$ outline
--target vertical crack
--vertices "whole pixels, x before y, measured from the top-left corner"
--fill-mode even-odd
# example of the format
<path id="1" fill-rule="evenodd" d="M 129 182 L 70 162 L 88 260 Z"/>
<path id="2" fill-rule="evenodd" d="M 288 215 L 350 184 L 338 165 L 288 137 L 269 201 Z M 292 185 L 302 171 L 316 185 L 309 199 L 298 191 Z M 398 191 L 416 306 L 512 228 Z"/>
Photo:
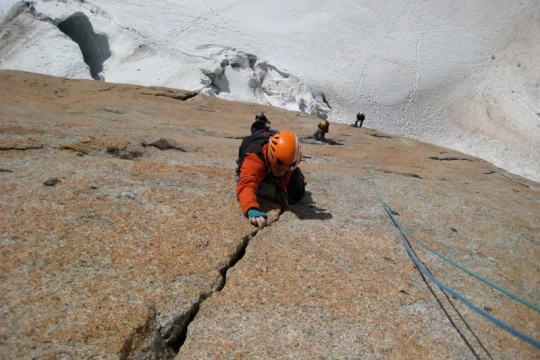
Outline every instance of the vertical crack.
<path id="1" fill-rule="evenodd" d="M 228 261 L 219 271 L 220 276 L 214 287 L 210 291 L 200 294 L 196 302 L 194 302 L 188 310 L 174 318 L 174 320 L 165 327 L 158 326 L 154 309 L 143 326 L 135 329 L 131 336 L 126 340 L 120 355 L 120 359 L 135 359 L 139 360 L 148 359 L 173 359 L 178 353 L 186 340 L 188 328 L 196 317 L 200 309 L 202 303 L 214 293 L 222 290 L 226 284 L 226 275 L 229 269 L 233 268 L 244 256 L 250 240 L 258 233 L 258 229 L 243 237 L 242 241 L 238 245 Z"/>
<path id="2" fill-rule="evenodd" d="M 177 338 L 174 342 L 169 342 L 169 347 L 173 350 L 176 355 L 184 343 L 187 337 L 187 330 L 189 325 L 195 318 L 199 311 L 201 305 L 211 294 L 202 294 L 196 303 L 192 304 L 191 308 L 188 311 L 184 316 L 185 321 L 183 321 L 180 327 L 180 332 Z"/>
<path id="3" fill-rule="evenodd" d="M 208 294 L 204 294 L 199 297 L 199 301 L 192 305 L 191 309 L 188 312 L 188 317 L 181 329 L 180 333 L 176 341 L 170 343 L 171 347 L 177 354 L 187 338 L 187 331 L 189 326 L 197 315 L 201 304 L 214 293 L 222 290 L 226 284 L 226 277 L 227 271 L 235 266 L 244 256 L 250 240 L 257 234 L 258 230 L 256 230 L 244 237 L 231 257 L 226 265 L 222 267 L 219 271 L 221 278 L 214 290 Z"/>

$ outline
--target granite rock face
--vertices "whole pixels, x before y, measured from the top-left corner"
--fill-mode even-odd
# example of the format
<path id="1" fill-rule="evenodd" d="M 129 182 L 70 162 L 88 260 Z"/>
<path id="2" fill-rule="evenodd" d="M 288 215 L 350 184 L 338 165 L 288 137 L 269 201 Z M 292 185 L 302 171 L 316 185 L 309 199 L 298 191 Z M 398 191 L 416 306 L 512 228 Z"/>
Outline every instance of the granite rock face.
<path id="1" fill-rule="evenodd" d="M 384 201 L 404 229 L 417 256 L 435 277 L 485 311 L 535 339 L 540 341 L 540 314 L 461 271 L 419 245 L 410 234 L 443 255 L 532 303 L 540 304 L 540 184 L 515 176 L 486 162 L 458 152 L 375 131 L 331 124 L 327 143 L 304 142 L 302 169 L 307 179 L 307 197 L 280 214 L 278 205 L 273 202 L 271 189 L 261 187 L 261 204 L 273 223 L 259 232 L 242 215 L 235 196 L 234 168 L 239 146 L 257 112 L 264 111 L 277 129 L 291 129 L 303 137 L 316 131 L 317 118 L 259 105 L 228 102 L 180 90 L 65 79 L 14 71 L 0 71 L 0 206 L 1 288 L 0 357 L 4 359 L 102 359 L 227 359 L 252 358 L 339 359 L 380 358 L 537 359 L 540 351 L 477 314 L 422 275 L 409 257 L 396 227 L 382 205 Z"/>

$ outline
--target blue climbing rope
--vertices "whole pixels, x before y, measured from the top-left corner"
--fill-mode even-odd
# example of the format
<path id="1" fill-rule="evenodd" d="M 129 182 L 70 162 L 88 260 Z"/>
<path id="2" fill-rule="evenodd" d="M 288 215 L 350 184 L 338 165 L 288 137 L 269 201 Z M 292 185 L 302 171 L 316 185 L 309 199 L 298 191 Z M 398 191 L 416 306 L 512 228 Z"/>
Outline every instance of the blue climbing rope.
<path id="1" fill-rule="evenodd" d="M 403 229 L 397 220 L 393 215 L 390 207 L 382 200 L 377 187 L 369 171 L 366 169 L 369 175 L 378 197 L 384 209 L 387 213 L 398 230 L 402 240 L 404 247 L 415 264 L 425 275 L 442 289 L 453 296 L 458 299 L 467 306 L 479 314 L 483 316 L 511 334 L 535 347 L 535 348 L 540 349 L 540 342 L 526 335 L 515 329 L 501 320 L 493 316 L 484 310 L 478 307 L 461 295 L 441 282 L 428 271 L 422 263 L 418 260 L 406 238 Z M 514 295 L 513 298 L 520 298 Z M 462 266 L 457 266 L 463 270 Z M 496 286 L 498 290 L 502 288 Z M 505 289 L 504 294 L 508 293 Z M 467 273 L 472 273 L 471 271 L 467 271 Z M 490 285 L 493 283 L 489 282 L 487 283 Z M 448 261 L 444 256 L 443 259 Z M 436 251 L 435 254 L 440 255 Z"/>
<path id="2" fill-rule="evenodd" d="M 396 218 L 392 219 L 396 222 L 398 227 L 406 234 L 413 238 L 416 242 L 429 251 L 456 267 L 479 280 L 519 302 L 540 313 L 540 307 L 528 301 L 492 282 L 488 280 L 468 269 L 464 267 L 445 256 L 441 254 L 424 243 L 418 239 L 409 231 L 402 225 L 399 222 Z M 368 172 L 370 175 L 370 179 L 377 193 L 380 202 L 385 205 L 373 180 L 370 173 Z"/>

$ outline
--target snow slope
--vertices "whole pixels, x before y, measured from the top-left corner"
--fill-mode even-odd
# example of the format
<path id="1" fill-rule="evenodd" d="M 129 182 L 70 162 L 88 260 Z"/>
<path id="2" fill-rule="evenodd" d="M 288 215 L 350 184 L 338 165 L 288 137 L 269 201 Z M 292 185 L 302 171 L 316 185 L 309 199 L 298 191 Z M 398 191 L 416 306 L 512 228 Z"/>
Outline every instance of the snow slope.
<path id="1" fill-rule="evenodd" d="M 512 172 L 540 182 L 540 2 L 533 0 L 514 2 L 506 0 L 432 1 L 278 0 L 165 0 L 161 1 L 135 0 L 126 1 L 80 0 L 22 2 L 13 0 L 0 0 L 0 68 L 23 70 L 76 78 L 92 78 L 77 44 L 58 29 L 57 25 L 74 15 L 86 20 L 97 34 L 106 36 L 111 55 L 104 64 L 100 76 L 106 81 L 147 85 L 157 85 L 195 90 L 227 99 L 257 102 L 304 112 L 342 123 L 352 123 L 356 112 L 366 113 L 365 126 L 459 150 L 485 159 Z"/>

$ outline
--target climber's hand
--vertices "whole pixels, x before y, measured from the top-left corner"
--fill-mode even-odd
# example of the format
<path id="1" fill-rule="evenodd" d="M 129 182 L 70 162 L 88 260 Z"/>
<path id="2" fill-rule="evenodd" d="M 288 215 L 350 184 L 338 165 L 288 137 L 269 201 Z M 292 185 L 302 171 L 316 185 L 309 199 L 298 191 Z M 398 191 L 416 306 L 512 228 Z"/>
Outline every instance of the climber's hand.
<path id="1" fill-rule="evenodd" d="M 247 213 L 249 219 L 251 223 L 261 229 L 267 226 L 267 214 L 258 210 L 254 209 L 250 209 Z"/>

